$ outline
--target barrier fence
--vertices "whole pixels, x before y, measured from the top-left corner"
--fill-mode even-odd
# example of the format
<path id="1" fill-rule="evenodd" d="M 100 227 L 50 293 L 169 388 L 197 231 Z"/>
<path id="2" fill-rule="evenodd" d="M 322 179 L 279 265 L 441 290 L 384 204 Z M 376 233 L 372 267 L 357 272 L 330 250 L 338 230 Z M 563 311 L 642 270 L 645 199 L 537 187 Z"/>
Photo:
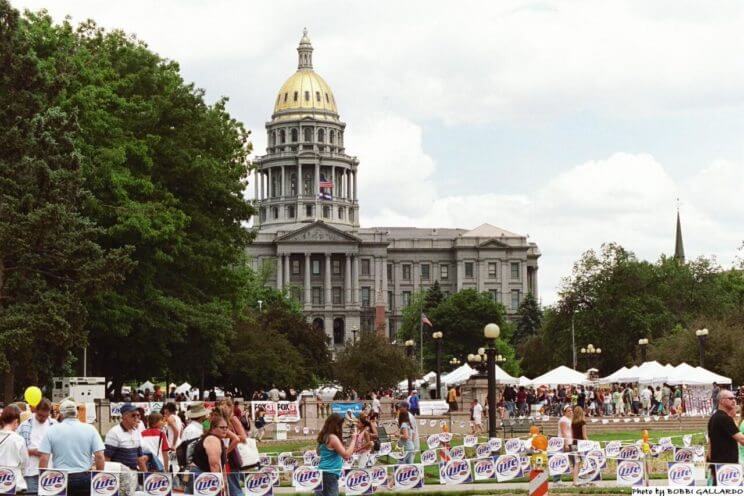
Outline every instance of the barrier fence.
<path id="1" fill-rule="evenodd" d="M 596 441 L 578 441 L 569 453 L 564 450 L 564 439 L 556 437 L 549 438 L 547 453 L 531 453 L 530 448 L 531 439 L 517 438 L 492 438 L 483 440 L 475 436 L 466 436 L 461 446 L 449 447 L 453 434 L 445 432 L 437 435 L 438 446 L 430 435 L 427 439 L 427 450 L 407 452 L 393 450 L 391 443 L 383 443 L 380 450 L 367 457 L 364 466 L 359 466 L 361 457 L 354 457 L 346 462 L 339 480 L 340 487 L 349 495 L 368 494 L 380 488 L 402 491 L 426 486 L 451 485 L 482 481 L 497 483 L 519 480 L 537 466 L 556 477 L 568 475 L 574 463 L 579 464 L 579 483 L 591 483 L 613 475 L 618 486 L 642 486 L 647 484 L 649 475 L 666 473 L 668 485 L 676 487 L 692 487 L 710 465 L 719 486 L 744 487 L 744 471 L 740 464 L 708 464 L 704 461 L 705 446 L 692 444 L 693 438 L 703 433 L 664 437 L 652 442 Z M 175 492 L 205 496 L 223 494 L 227 476 L 237 479 L 247 494 L 255 496 L 272 495 L 276 487 L 283 485 L 292 487 L 295 492 L 309 492 L 319 489 L 323 482 L 323 471 L 318 468 L 319 459 L 315 451 L 261 454 L 260 468 L 229 474 L 208 472 L 142 473 L 129 470 L 123 467 L 119 470 L 92 471 L 74 475 L 55 468 L 42 470 L 39 479 L 39 495 L 65 496 L 72 485 L 89 484 L 90 494 L 112 496 L 136 494 L 166 496 Z M 17 473 L 13 468 L 0 466 L 0 494 L 15 494 L 18 486 Z M 410 454 L 418 456 L 416 463 L 400 463 Z M 675 445 L 672 439 L 681 439 L 681 445 Z"/>

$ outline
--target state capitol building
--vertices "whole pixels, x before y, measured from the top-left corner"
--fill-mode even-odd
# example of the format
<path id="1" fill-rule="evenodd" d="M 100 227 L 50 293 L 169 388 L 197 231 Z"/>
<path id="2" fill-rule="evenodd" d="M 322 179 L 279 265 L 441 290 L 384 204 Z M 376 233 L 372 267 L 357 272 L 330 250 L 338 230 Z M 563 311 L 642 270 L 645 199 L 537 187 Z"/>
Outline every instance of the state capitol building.
<path id="1" fill-rule="evenodd" d="M 377 329 L 394 339 L 405 308 L 415 293 L 425 290 L 438 280 L 445 295 L 470 287 L 488 293 L 512 315 L 526 293 L 531 292 L 538 298 L 538 247 L 524 236 L 487 224 L 472 229 L 396 227 L 360 227 L 358 193 L 359 159 L 347 154 L 344 145 L 345 123 L 340 120 L 335 99 L 330 87 L 313 69 L 311 43 L 305 31 L 297 49 L 299 58 L 297 71 L 282 85 L 274 103 L 274 111 L 266 127 L 268 137 L 266 154 L 256 158 L 255 203 L 258 212 L 254 222 L 256 237 L 249 250 L 255 269 L 264 264 L 271 264 L 271 283 L 301 301 L 308 321 L 325 330 L 335 348 L 340 347 L 356 333 L 374 330 L 377 314 Z"/>

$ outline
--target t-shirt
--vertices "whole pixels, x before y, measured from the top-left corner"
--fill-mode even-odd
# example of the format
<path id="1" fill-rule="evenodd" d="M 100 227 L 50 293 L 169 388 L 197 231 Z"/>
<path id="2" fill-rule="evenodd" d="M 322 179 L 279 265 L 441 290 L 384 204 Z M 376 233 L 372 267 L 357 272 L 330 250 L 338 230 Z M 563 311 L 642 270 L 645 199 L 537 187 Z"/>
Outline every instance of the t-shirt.
<path id="1" fill-rule="evenodd" d="M 77 418 L 68 418 L 59 424 L 50 429 L 42 441 L 38 449 L 41 453 L 50 454 L 53 459 L 55 468 L 73 473 L 88 471 L 92 464 L 93 457 L 96 452 L 104 451 L 105 447 L 99 434 L 93 426 L 81 423 Z"/>
<path id="2" fill-rule="evenodd" d="M 0 466 L 12 470 L 14 474 L 16 482 L 16 489 L 21 490 L 26 490 L 26 484 L 23 476 L 23 472 L 28 460 L 28 453 L 24 439 L 17 433 L 13 431 L 0 431 Z"/>
<path id="3" fill-rule="evenodd" d="M 168 444 L 172 449 L 178 448 L 177 447 L 180 443 L 180 439 L 177 434 L 171 426 L 167 424 L 166 429 L 166 433 Z M 178 432 L 182 434 L 183 428 L 183 423 L 178 415 L 173 414 L 172 416 L 175 420 L 175 427 Z"/>
<path id="4" fill-rule="evenodd" d="M 112 461 L 120 463 L 134 470 L 138 469 L 138 458 L 144 455 L 141 444 L 141 434 L 136 428 L 130 431 L 125 431 L 120 423 L 110 429 L 107 434 L 105 440 L 105 456 Z"/>
<path id="5" fill-rule="evenodd" d="M 710 440 L 710 461 L 714 463 L 738 463 L 738 452 L 737 448 L 738 444 L 732 437 L 739 432 L 734 421 L 728 414 L 721 410 L 717 410 L 710 418 L 708 424 L 708 436 Z"/>
<path id="6" fill-rule="evenodd" d="M 38 449 L 43 439 L 46 435 L 50 427 L 57 424 L 56 420 L 50 417 L 43 423 L 39 423 L 34 415 L 20 425 L 17 432 L 24 438 L 26 445 L 28 449 Z M 23 476 L 29 477 L 39 475 L 39 457 L 35 456 L 29 456 Z"/>
<path id="7" fill-rule="evenodd" d="M 381 411 L 381 403 L 379 399 L 375 397 L 372 401 L 372 411 L 379 414 Z"/>
<path id="8" fill-rule="evenodd" d="M 558 433 L 560 437 L 567 441 L 567 445 L 573 440 L 572 431 L 571 427 L 572 423 L 571 419 L 566 416 L 562 416 L 559 421 L 558 426 Z"/>
<path id="9" fill-rule="evenodd" d="M 183 431 L 181 437 L 181 442 L 185 442 L 191 439 L 194 439 L 202 436 L 204 431 L 203 425 L 200 423 L 195 421 L 191 421 L 186 427 Z"/>
<path id="10" fill-rule="evenodd" d="M 482 420 L 483 408 L 481 404 L 480 403 L 476 403 L 473 407 L 473 419 L 475 423 L 480 423 Z"/>

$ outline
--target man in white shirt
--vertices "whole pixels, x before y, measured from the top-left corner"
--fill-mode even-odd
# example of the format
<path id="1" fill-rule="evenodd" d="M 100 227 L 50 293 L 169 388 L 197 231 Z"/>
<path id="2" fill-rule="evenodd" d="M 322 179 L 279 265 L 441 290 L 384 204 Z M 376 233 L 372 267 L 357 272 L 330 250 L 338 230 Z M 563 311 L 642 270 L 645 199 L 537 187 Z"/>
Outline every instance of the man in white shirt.
<path id="1" fill-rule="evenodd" d="M 376 413 L 379 416 L 381 412 L 381 405 L 380 401 L 377 397 L 376 393 L 371 393 L 372 402 L 371 405 L 372 411 Z"/>
<path id="2" fill-rule="evenodd" d="M 472 403 L 472 412 L 473 430 L 473 434 L 478 435 L 482 433 L 483 427 L 482 425 L 483 409 L 482 405 L 475 398 Z"/>
<path id="3" fill-rule="evenodd" d="M 274 402 L 278 402 L 280 399 L 280 395 L 279 391 L 276 387 L 276 386 L 272 384 L 272 388 L 268 391 L 269 400 Z"/>
<path id="4" fill-rule="evenodd" d="M 52 403 L 44 397 L 36 407 L 34 415 L 21 424 L 17 431 L 25 441 L 29 456 L 24 473 L 27 489 L 27 494 L 36 494 L 38 490 L 39 464 L 40 456 L 38 449 L 42 441 L 51 427 L 57 424 L 57 421 L 50 417 Z"/>

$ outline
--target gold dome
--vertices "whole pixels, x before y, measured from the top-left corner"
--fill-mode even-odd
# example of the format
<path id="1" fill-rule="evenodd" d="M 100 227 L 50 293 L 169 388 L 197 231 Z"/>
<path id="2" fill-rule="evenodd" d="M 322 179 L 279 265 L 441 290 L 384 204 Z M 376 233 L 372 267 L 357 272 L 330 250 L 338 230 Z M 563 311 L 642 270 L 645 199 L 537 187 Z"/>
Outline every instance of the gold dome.
<path id="1" fill-rule="evenodd" d="M 300 69 L 286 81 L 279 91 L 275 104 L 274 113 L 288 110 L 313 111 L 325 111 L 338 114 L 334 96 L 329 86 L 322 77 L 310 69 Z"/>
<path id="2" fill-rule="evenodd" d="M 314 72 L 312 64 L 312 55 L 313 49 L 305 28 L 298 49 L 298 71 L 288 79 L 281 88 L 275 102 L 274 113 L 285 111 L 298 111 L 312 113 L 316 111 L 329 112 L 333 114 L 337 114 L 335 98 L 329 86 L 321 76 Z"/>

